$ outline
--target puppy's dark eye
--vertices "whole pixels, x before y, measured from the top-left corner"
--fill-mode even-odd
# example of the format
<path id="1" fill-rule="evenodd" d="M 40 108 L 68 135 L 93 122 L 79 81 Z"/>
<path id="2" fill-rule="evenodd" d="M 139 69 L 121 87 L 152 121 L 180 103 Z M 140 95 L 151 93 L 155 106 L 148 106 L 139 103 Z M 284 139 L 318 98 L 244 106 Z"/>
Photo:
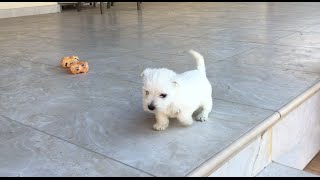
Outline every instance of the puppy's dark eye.
<path id="1" fill-rule="evenodd" d="M 161 99 L 162 98 L 164 98 L 168 95 L 166 94 L 160 94 Z"/>
<path id="2" fill-rule="evenodd" d="M 145 91 L 145 94 L 148 95 L 149 95 L 149 91 Z"/>

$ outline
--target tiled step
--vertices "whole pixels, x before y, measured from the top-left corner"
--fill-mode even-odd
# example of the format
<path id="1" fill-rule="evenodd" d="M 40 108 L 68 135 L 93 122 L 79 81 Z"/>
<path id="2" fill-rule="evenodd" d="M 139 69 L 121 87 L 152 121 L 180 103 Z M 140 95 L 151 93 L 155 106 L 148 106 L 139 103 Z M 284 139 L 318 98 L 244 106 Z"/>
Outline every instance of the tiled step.
<path id="1" fill-rule="evenodd" d="M 305 168 L 304 171 L 305 171 L 315 174 L 320 175 L 320 150 L 317 155 L 313 158 Z"/>
<path id="2" fill-rule="evenodd" d="M 276 163 L 271 163 L 256 176 L 259 177 L 320 177 L 314 174 L 309 173 L 305 171 L 299 170 L 289 167 Z"/>
<path id="3" fill-rule="evenodd" d="M 320 123 L 319 121 L 320 113 L 317 108 L 320 106 L 320 94 L 319 84 L 310 88 L 291 102 L 287 104 L 284 108 L 287 113 L 283 114 L 280 118 L 268 119 L 265 120 L 246 133 L 224 149 L 218 153 L 195 170 L 188 176 L 209 176 L 213 177 L 226 176 L 255 176 L 259 173 L 272 162 L 278 163 L 299 170 L 303 170 L 320 149 Z"/>

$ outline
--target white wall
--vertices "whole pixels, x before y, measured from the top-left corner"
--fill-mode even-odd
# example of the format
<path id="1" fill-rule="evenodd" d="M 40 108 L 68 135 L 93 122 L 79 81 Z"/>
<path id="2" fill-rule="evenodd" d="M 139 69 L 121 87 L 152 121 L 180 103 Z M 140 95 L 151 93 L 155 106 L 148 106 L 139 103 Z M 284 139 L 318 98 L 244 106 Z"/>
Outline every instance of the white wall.
<path id="1" fill-rule="evenodd" d="M 16 8 L 31 7 L 43 6 L 50 5 L 55 5 L 58 3 L 56 2 L 0 2 L 0 9 L 12 9 Z"/>
<path id="2" fill-rule="evenodd" d="M 17 17 L 24 16 L 36 15 L 52 13 L 56 13 L 61 12 L 61 8 L 59 4 L 56 2 L 0 2 L 0 19 L 3 18 Z"/>

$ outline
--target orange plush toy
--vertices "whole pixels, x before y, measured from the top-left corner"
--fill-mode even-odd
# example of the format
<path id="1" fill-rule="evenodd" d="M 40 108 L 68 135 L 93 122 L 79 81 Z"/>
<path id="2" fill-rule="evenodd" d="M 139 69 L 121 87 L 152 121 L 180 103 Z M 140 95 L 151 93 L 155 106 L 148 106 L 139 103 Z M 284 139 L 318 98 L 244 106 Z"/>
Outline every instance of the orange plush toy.
<path id="1" fill-rule="evenodd" d="M 78 62 L 71 63 L 70 67 L 70 71 L 72 74 L 87 73 L 89 70 L 89 66 L 87 61 L 76 61 Z"/>
<path id="2" fill-rule="evenodd" d="M 79 61 L 79 57 L 77 56 L 66 56 L 68 57 L 63 57 L 61 60 L 61 66 L 65 68 L 69 68 L 72 63 L 77 62 Z"/>

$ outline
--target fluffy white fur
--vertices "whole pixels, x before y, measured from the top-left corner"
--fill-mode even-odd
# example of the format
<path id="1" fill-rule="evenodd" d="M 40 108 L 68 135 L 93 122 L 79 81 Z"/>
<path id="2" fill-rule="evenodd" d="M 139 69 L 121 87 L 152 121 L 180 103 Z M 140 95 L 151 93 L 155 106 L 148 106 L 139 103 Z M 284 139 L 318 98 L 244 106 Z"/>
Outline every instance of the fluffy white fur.
<path id="1" fill-rule="evenodd" d="M 144 110 L 155 114 L 156 122 L 152 127 L 156 130 L 165 130 L 169 124 L 169 118 L 176 118 L 184 125 L 191 125 L 193 121 L 192 115 L 197 109 L 202 108 L 202 112 L 196 116 L 196 120 L 201 121 L 207 120 L 212 108 L 212 87 L 206 76 L 205 66 L 203 56 L 194 50 L 190 50 L 189 53 L 193 55 L 197 63 L 197 69 L 178 74 L 171 70 L 164 68 L 146 68 L 141 75 L 143 78 L 143 106 Z"/>

